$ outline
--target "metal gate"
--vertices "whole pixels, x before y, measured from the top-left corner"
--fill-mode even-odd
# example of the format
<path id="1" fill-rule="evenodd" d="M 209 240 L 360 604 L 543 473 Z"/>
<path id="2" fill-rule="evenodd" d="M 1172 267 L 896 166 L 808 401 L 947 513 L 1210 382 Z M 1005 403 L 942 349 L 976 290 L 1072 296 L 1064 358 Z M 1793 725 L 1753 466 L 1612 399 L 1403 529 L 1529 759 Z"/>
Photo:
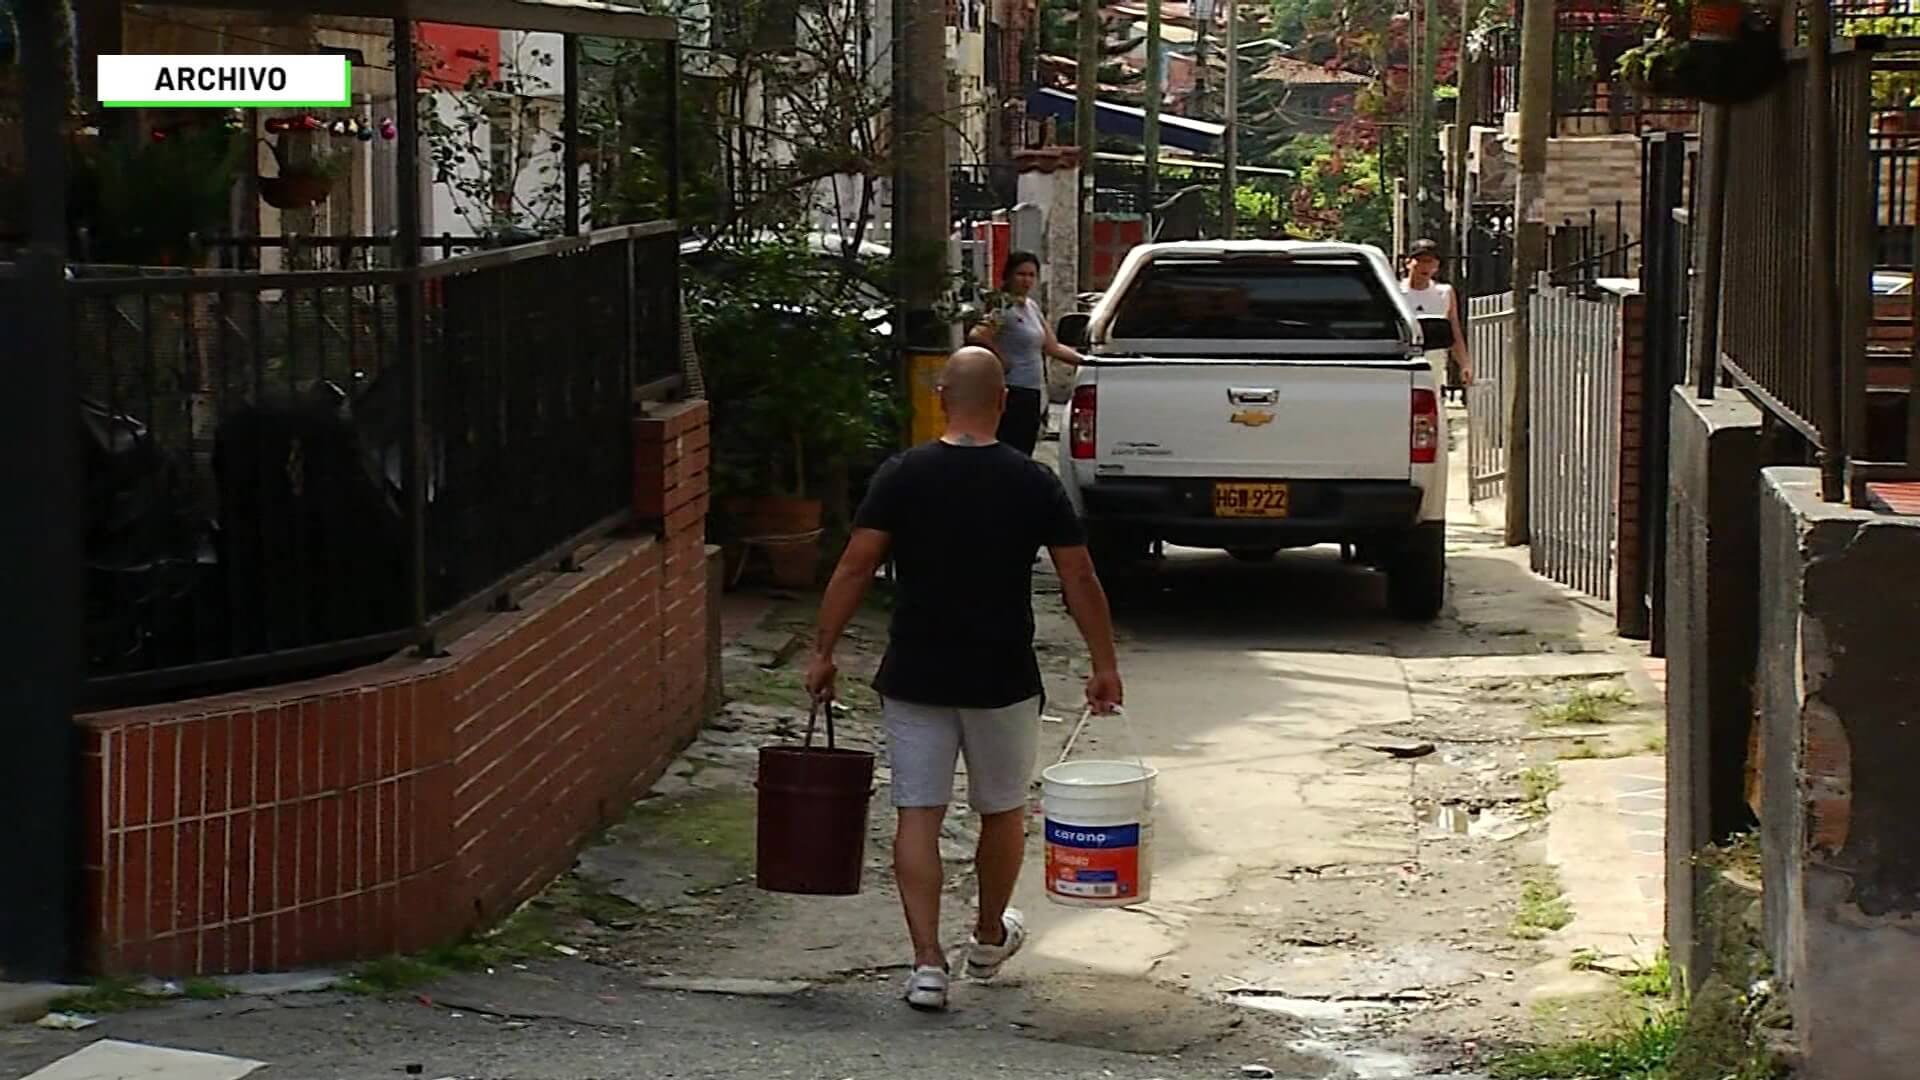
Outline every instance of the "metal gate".
<path id="1" fill-rule="evenodd" d="M 1609 600 L 1613 594 L 1618 505 L 1621 387 L 1621 301 L 1610 294 L 1591 300 L 1575 290 L 1542 285 L 1532 300 L 1530 483 L 1531 563 L 1536 572 L 1590 595 Z"/>
<path id="2" fill-rule="evenodd" d="M 1468 414 L 1469 498 L 1473 503 L 1501 497 L 1504 491 L 1506 440 L 1505 388 L 1509 342 L 1513 312 L 1511 292 L 1472 298 L 1469 302 L 1468 333 L 1473 379 L 1465 394 Z"/>

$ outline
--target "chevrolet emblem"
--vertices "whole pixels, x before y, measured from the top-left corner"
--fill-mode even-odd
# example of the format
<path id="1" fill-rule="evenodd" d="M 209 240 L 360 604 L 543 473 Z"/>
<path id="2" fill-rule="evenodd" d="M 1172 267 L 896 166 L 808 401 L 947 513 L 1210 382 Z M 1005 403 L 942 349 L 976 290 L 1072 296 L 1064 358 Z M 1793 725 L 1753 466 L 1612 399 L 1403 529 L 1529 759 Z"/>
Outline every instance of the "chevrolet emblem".
<path id="1" fill-rule="evenodd" d="M 1270 411 L 1251 409 L 1244 409 L 1230 415 L 1230 422 L 1252 428 L 1256 428 L 1268 424 L 1274 420 L 1274 414 Z"/>

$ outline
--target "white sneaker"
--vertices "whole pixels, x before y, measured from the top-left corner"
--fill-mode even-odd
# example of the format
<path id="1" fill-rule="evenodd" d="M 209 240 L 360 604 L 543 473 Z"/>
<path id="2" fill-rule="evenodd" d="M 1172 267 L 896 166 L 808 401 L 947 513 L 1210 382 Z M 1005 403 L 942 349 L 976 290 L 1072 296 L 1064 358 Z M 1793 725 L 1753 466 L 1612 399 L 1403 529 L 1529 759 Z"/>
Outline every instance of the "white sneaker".
<path id="1" fill-rule="evenodd" d="M 930 966 L 915 967 L 909 978 L 904 996 L 908 1005 L 915 1009 L 925 1011 L 942 1011 L 947 1008 L 950 977 L 945 968 Z"/>
<path id="2" fill-rule="evenodd" d="M 1001 943 L 991 945 L 980 943 L 976 932 L 969 946 L 965 973 L 969 978 L 981 981 L 990 980 L 998 974 L 1003 965 L 1020 951 L 1026 939 L 1026 930 L 1023 917 L 1018 910 L 1009 907 L 1003 914 L 1004 937 Z"/>

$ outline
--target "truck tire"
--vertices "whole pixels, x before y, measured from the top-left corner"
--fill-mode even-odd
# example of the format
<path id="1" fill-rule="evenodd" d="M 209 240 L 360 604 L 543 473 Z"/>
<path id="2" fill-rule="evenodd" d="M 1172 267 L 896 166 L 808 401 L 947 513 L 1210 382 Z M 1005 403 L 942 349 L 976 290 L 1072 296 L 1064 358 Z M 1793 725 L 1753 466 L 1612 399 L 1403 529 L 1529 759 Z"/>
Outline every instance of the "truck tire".
<path id="1" fill-rule="evenodd" d="M 1411 621 L 1425 622 L 1435 619 L 1443 609 L 1446 587 L 1445 528 L 1443 523 L 1423 523 L 1407 535 L 1386 568 L 1388 579 L 1388 607 L 1396 617 Z"/>

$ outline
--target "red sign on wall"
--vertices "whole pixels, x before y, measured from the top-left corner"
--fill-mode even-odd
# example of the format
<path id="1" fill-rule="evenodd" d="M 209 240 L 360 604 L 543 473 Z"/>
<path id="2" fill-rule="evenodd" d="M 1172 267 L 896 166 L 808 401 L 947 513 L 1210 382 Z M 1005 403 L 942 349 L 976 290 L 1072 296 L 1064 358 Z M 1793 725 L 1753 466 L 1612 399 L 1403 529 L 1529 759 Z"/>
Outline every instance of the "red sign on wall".
<path id="1" fill-rule="evenodd" d="M 499 80 L 499 55 L 501 51 L 501 30 L 429 23 L 424 23 L 419 26 L 420 56 L 420 85 L 426 88 L 459 89 L 467 86 L 477 71 L 488 84 Z"/>

